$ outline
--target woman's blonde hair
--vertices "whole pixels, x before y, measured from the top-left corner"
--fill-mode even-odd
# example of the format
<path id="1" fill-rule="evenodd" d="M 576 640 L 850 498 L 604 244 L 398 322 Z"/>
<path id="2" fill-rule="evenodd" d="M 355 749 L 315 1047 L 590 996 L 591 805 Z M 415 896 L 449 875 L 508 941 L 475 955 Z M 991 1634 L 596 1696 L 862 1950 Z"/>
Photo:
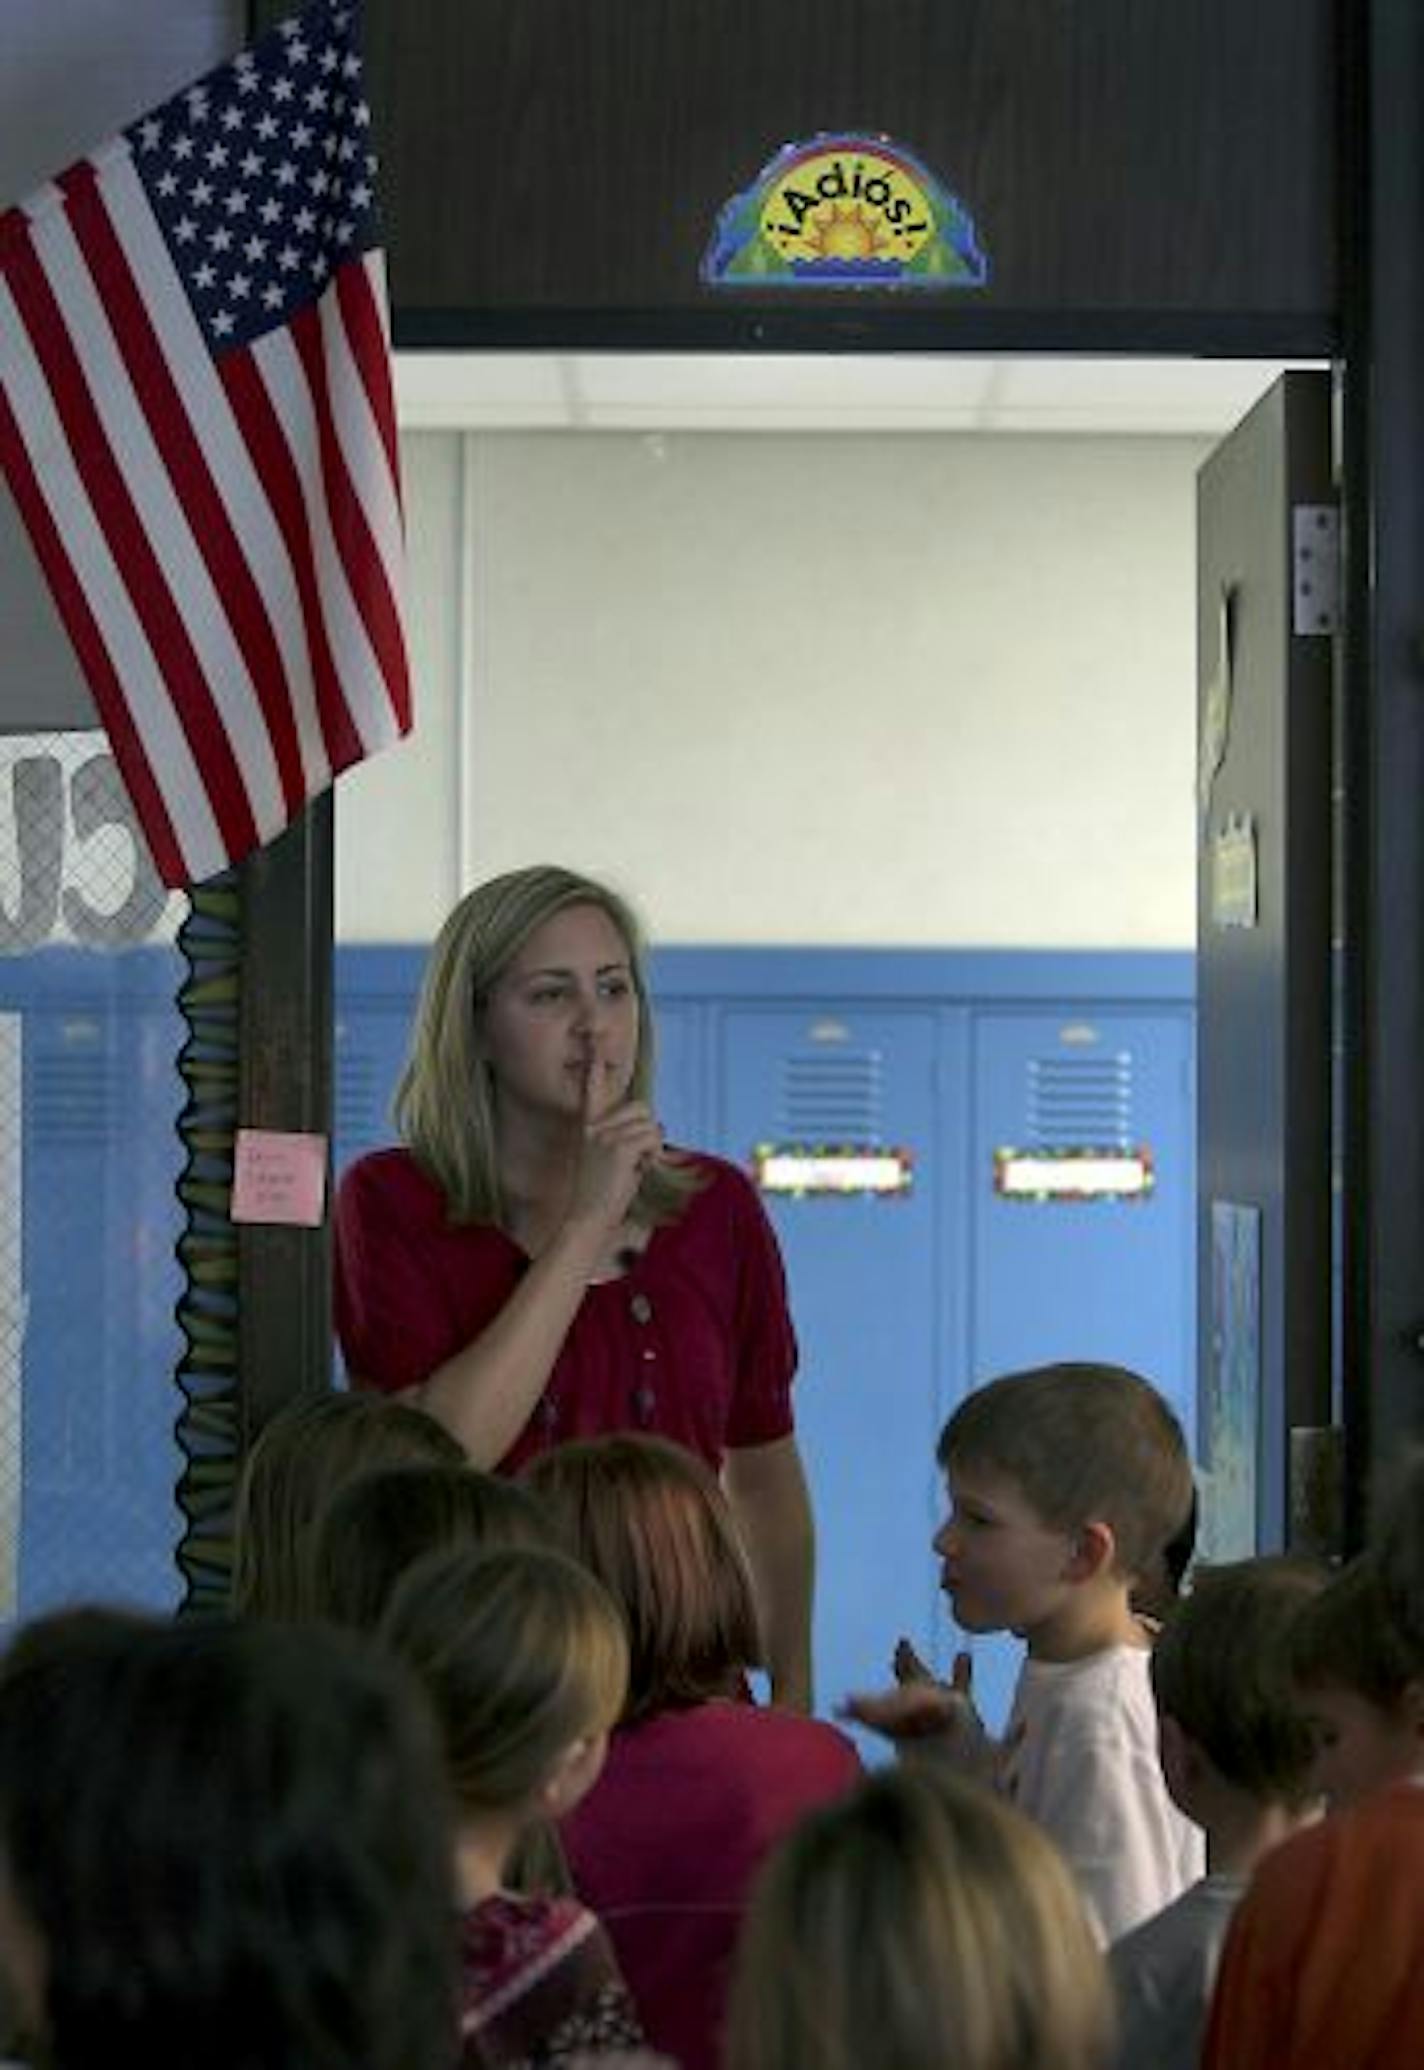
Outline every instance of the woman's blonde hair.
<path id="1" fill-rule="evenodd" d="M 641 1101 L 651 1100 L 655 1071 L 655 1030 L 645 971 L 645 947 L 637 919 L 625 901 L 605 885 L 556 865 L 537 865 L 504 874 L 468 892 L 449 914 L 435 942 L 426 967 L 408 1055 L 395 1096 L 395 1125 L 418 1163 L 442 1188 L 451 1222 L 502 1222 L 504 1210 L 498 1165 L 491 1075 L 480 1048 L 480 1016 L 493 988 L 539 927 L 558 913 L 575 906 L 594 906 L 606 915 L 625 942 L 638 1009 L 638 1044 L 629 1097 Z M 647 1228 L 675 1220 L 701 1182 L 693 1166 L 662 1162 L 648 1168 L 630 1211 Z"/>
<path id="2" fill-rule="evenodd" d="M 740 1938 L 729 2012 L 727 2070 L 997 2070 L 1100 2070 L 1112 2040 L 1112 2015 L 1105 1967 L 1069 1872 L 1047 1836 L 980 1786 L 918 1762 L 865 1780 L 852 1794 L 806 1819 L 776 1851 L 757 1882 Z"/>
<path id="3" fill-rule="evenodd" d="M 397 1586 L 378 1630 L 381 1638 L 426 1688 L 442 1732 L 453 1793 L 466 1814 L 513 1809 L 531 1798 L 574 1742 L 610 1730 L 622 1707 L 627 1675 L 627 1644 L 620 1615 L 602 1586 L 573 1560 L 553 1551 L 512 1547 L 496 1551 L 436 1553 L 418 1561 Z"/>
<path id="4" fill-rule="evenodd" d="M 463 1448 L 449 1431 L 413 1405 L 365 1392 L 333 1392 L 297 1401 L 275 1414 L 255 1440 L 240 1476 L 235 1505 L 231 1604 L 237 1615 L 299 1620 L 314 1614 L 311 1565 L 315 1527 L 336 1494 L 363 1473 L 390 1466 L 467 1463 Z"/>
<path id="5" fill-rule="evenodd" d="M 536 1494 L 557 1540 L 601 1581 L 620 1608 L 629 1635 L 630 1667 L 624 1723 L 736 1694 L 746 1670 L 761 1664 L 762 1650 L 753 1585 L 732 1512 L 716 1478 L 701 1459 L 666 1439 L 642 1434 L 619 1434 L 562 1445 L 532 1462 L 521 1478 Z"/>

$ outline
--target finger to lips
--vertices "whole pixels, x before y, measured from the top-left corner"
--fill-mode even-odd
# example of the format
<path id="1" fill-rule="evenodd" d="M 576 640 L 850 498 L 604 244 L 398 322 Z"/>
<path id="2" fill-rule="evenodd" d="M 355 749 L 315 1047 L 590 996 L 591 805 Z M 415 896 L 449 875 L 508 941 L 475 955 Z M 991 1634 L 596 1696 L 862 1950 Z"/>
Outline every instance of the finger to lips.
<path id="1" fill-rule="evenodd" d="M 623 1139 L 635 1139 L 641 1136 L 658 1134 L 657 1125 L 652 1120 L 646 1107 L 627 1103 L 600 1117 L 594 1125 L 597 1133 L 615 1145 Z"/>

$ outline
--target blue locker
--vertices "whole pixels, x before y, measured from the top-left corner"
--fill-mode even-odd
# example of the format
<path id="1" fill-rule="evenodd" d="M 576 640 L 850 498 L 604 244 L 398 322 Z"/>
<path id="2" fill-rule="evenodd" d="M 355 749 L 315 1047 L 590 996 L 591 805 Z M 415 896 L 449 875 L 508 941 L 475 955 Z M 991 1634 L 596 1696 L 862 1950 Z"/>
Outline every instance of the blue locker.
<path id="1" fill-rule="evenodd" d="M 705 1147 L 702 1117 L 705 1109 L 703 1086 L 705 1067 L 705 1016 L 694 1002 L 669 1000 L 660 1004 L 656 1017 L 655 1086 L 658 1113 L 668 1141 L 688 1147 Z"/>
<path id="2" fill-rule="evenodd" d="M 425 960 L 425 952 L 405 946 L 337 947 L 334 957 L 333 1060 L 331 1180 L 333 1194 L 343 1170 L 367 1151 L 392 1145 L 397 1139 L 392 1116 L 393 1099 L 407 1053 Z M 339 1347 L 333 1344 L 333 1381 L 343 1387 L 346 1377 Z"/>
<path id="3" fill-rule="evenodd" d="M 173 1126 L 184 1095 L 174 1064 L 184 1028 L 173 1002 L 180 962 L 174 952 L 150 948 L 108 955 L 57 949 L 0 962 L 0 1008 L 18 1025 L 21 1084 L 19 1179 L 25 1313 L 17 1399 L 8 1401 L 3 1444 L 21 1437 L 19 1612 L 26 1615 L 78 1598 L 124 1599 L 166 1609 L 177 1602 L 180 1585 L 173 1551 L 182 1526 L 173 1493 L 182 1464 L 173 1430 L 180 1403 L 173 1378 L 182 1345 L 173 1314 L 181 1282 L 174 1249 L 183 1221 L 174 1191 L 183 1155 Z"/>
<path id="4" fill-rule="evenodd" d="M 361 1154 L 396 1142 L 391 1106 L 408 1047 L 425 956 L 415 949 L 380 946 L 337 948 L 334 960 L 332 1171 L 334 1180 Z"/>
<path id="5" fill-rule="evenodd" d="M 935 1383 L 946 1258 L 944 1161 L 939 1140 L 940 1026 L 935 1011 L 826 999 L 801 1008 L 733 1007 L 720 1014 L 715 1145 L 746 1166 L 760 1145 L 900 1148 L 913 1156 L 913 1188 L 896 1196 L 766 1196 L 783 1250 L 802 1355 L 796 1395 L 798 1428 L 818 1521 L 819 1573 L 815 1645 L 820 1706 L 830 1710 L 851 1690 L 883 1686 L 894 1641 L 901 1629 L 923 1634 L 932 1626 L 936 1579 L 928 1542 L 934 1510 L 933 1446 L 941 1415 Z"/>
<path id="6" fill-rule="evenodd" d="M 1187 1010 L 1120 1011 L 1091 1001 L 975 1014 L 973 1050 L 972 1380 L 976 1384 L 1003 1372 L 1062 1359 L 1097 1359 L 1138 1369 L 1170 1398 L 1192 1442 L 1195 1428 L 1194 1128 L 1193 1025 Z M 1079 1153 L 1093 1149 L 1145 1154 L 1151 1161 L 1152 1189 L 1137 1197 L 1009 1196 L 996 1189 L 1008 1150 L 1059 1160 L 1071 1171 Z M 995 1721 L 1005 1714 L 1022 1650 L 1012 1639 L 967 1638 L 980 1708 Z"/>
<path id="7" fill-rule="evenodd" d="M 1074 1006 L 975 1014 L 973 1059 L 974 1167 L 974 1378 L 1060 1358 L 1102 1359 L 1138 1369 L 1168 1396 L 1191 1436 L 1195 1428 L 1194 1121 L 1192 1024 L 1187 1013 Z M 1152 1177 L 1151 1191 L 1134 1198 L 1010 1198 L 995 1190 L 997 1159 L 1009 1147 L 1064 1158 L 1091 1147 L 1147 1153 Z"/>

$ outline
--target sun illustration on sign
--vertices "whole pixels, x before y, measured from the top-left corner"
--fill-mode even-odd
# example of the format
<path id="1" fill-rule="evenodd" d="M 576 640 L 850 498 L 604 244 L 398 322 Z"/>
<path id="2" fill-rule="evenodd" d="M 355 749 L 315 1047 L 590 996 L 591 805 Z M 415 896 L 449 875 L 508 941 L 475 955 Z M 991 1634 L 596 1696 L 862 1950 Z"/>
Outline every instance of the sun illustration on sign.
<path id="1" fill-rule="evenodd" d="M 847 204 L 833 200 L 813 210 L 801 226 L 801 240 L 813 252 L 826 259 L 848 261 L 873 259 L 887 254 L 892 248 L 891 236 L 880 213 L 857 201 Z"/>
<path id="2" fill-rule="evenodd" d="M 982 286 L 989 269 L 967 209 L 912 153 L 888 139 L 855 133 L 823 134 L 778 151 L 753 184 L 724 206 L 701 266 L 702 280 L 721 288 L 776 283 L 829 287 L 933 288 Z"/>

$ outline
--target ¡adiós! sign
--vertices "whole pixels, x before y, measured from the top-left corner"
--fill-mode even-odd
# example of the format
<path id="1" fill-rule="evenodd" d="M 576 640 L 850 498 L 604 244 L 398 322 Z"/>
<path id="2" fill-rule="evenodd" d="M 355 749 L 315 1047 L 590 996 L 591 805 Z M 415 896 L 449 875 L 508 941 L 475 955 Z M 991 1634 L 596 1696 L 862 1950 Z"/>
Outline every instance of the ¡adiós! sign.
<path id="1" fill-rule="evenodd" d="M 789 285 L 825 287 L 943 289 L 982 286 L 988 278 L 988 263 L 969 212 L 907 149 L 884 138 L 850 133 L 819 135 L 809 141 L 785 146 L 763 169 L 754 183 L 723 208 L 700 270 L 706 284 L 726 288 Z"/>

